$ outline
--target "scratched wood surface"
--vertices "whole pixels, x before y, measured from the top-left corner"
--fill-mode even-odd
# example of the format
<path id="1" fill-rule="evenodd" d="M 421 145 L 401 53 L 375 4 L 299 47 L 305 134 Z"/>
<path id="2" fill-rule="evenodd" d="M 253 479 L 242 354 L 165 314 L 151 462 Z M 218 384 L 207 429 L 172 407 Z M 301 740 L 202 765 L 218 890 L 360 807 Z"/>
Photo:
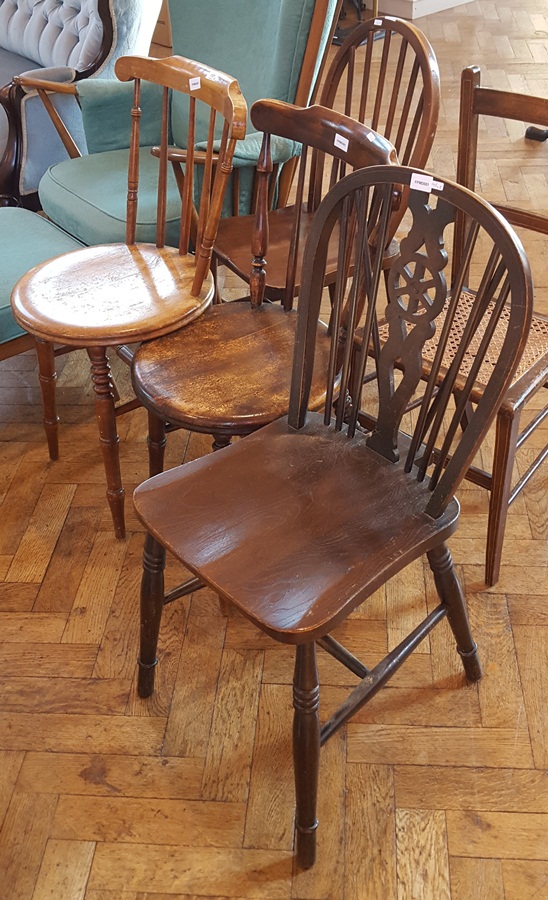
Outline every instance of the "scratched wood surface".
<path id="1" fill-rule="evenodd" d="M 466 686 L 445 625 L 436 630 L 392 681 L 323 751 L 318 864 L 306 873 L 294 873 L 292 859 L 291 650 L 277 647 L 238 616 L 223 616 L 213 595 L 203 592 L 165 609 L 156 695 L 145 703 L 136 697 L 137 610 L 142 532 L 128 504 L 128 537 L 119 543 L 111 533 L 85 358 L 79 352 L 67 357 L 59 377 L 61 458 L 50 464 L 42 434 L 36 366 L 31 353 L 0 364 L 0 656 L 4 678 L 0 711 L 0 900 L 252 900 L 541 900 L 548 897 L 548 543 L 548 469 L 541 471 L 510 510 L 500 582 L 488 591 L 482 584 L 487 497 L 469 484 L 461 490 L 462 523 L 451 545 L 466 589 L 486 676 L 477 686 Z M 467 64 L 481 65 L 484 84 L 548 96 L 548 0 L 474 2 L 418 20 L 438 54 L 442 78 L 442 114 L 430 167 L 445 176 L 454 176 L 460 70 Z M 483 191 L 494 199 L 516 199 L 545 210 L 548 203 L 548 145 L 524 141 L 522 127 L 484 123 L 479 177 Z M 381 591 L 343 629 L 351 647 L 372 662 L 398 640 L 402 617 L 411 624 L 433 597 L 431 579 L 420 562 Z M 119 421 L 123 475 L 128 492 L 146 476 L 146 416 L 138 410 Z M 169 439 L 168 465 L 209 452 L 209 438 L 178 433 Z M 329 659 L 321 659 L 325 715 L 342 697 L 349 678 Z M 548 291 L 546 244 L 537 239 L 528 246 L 541 308 Z M 182 571 L 168 566 L 169 583 L 176 583 Z M 122 394 L 128 386 L 122 369 L 116 379 Z M 226 280 L 227 294 L 238 287 Z"/>

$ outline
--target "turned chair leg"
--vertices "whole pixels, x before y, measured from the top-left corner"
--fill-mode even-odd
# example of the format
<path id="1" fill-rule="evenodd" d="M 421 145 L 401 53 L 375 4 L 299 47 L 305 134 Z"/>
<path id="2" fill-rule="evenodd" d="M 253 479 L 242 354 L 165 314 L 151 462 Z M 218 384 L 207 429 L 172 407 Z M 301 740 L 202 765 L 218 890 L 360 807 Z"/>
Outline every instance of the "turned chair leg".
<path id="1" fill-rule="evenodd" d="M 163 471 L 166 442 L 166 427 L 164 421 L 153 413 L 149 411 L 148 416 L 148 434 L 147 441 L 149 460 L 149 478 Z"/>
<path id="2" fill-rule="evenodd" d="M 499 578 L 503 544 L 508 512 L 514 462 L 519 432 L 519 413 L 510 418 L 500 411 L 496 420 L 496 433 L 492 472 L 492 478 L 489 507 L 486 548 L 486 562 L 485 581 L 488 586 L 495 585 Z"/>
<path id="3" fill-rule="evenodd" d="M 228 435 L 220 435 L 218 434 L 213 436 L 212 450 L 217 451 L 226 447 L 230 445 L 232 438 Z"/>
<path id="4" fill-rule="evenodd" d="M 316 813 L 320 748 L 319 699 L 319 680 L 316 659 L 316 647 L 313 643 L 297 646 L 294 677 L 293 695 L 294 713 L 293 736 L 293 747 L 296 799 L 297 863 L 303 868 L 309 868 L 314 864 L 316 856 L 316 831 L 318 824 Z"/>
<path id="5" fill-rule="evenodd" d="M 115 398 L 113 392 L 109 362 L 104 347 L 92 347 L 87 350 L 91 365 L 91 373 L 95 397 L 95 409 L 107 482 L 107 498 L 111 511 L 114 526 L 115 536 L 120 539 L 125 537 L 124 499 L 125 493 L 122 484 L 119 457 L 119 441 L 116 424 Z"/>
<path id="6" fill-rule="evenodd" d="M 146 534 L 143 557 L 143 570 L 140 599 L 141 609 L 140 642 L 140 652 L 138 660 L 138 695 L 144 699 L 153 693 L 154 687 L 155 670 L 157 663 L 157 648 L 160 625 L 164 601 L 164 573 L 166 556 L 165 548 L 149 534 Z"/>
<path id="7" fill-rule="evenodd" d="M 457 644 L 457 650 L 462 660 L 466 676 L 471 681 L 477 681 L 483 676 L 477 652 L 477 646 L 472 635 L 466 608 L 465 600 L 461 585 L 454 569 L 452 558 L 447 546 L 443 544 L 428 552 L 427 556 L 434 578 L 439 597 L 447 608 L 447 617 Z"/>
<path id="8" fill-rule="evenodd" d="M 36 338 L 35 345 L 39 370 L 39 378 L 43 407 L 43 422 L 47 440 L 50 459 L 56 461 L 59 457 L 58 430 L 59 419 L 56 409 L 56 386 L 57 376 L 56 372 L 54 348 L 52 343 Z"/>

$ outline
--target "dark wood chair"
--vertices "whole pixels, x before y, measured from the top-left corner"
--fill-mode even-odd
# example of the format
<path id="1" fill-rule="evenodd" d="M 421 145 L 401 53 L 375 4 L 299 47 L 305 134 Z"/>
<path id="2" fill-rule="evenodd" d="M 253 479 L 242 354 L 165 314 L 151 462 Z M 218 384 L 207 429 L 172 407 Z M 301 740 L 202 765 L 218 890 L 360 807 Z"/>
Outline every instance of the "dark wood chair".
<path id="1" fill-rule="evenodd" d="M 136 512 L 147 529 L 141 599 L 140 696 L 152 694 L 158 633 L 164 600 L 163 574 L 166 548 L 194 574 L 194 587 L 208 585 L 275 641 L 296 645 L 294 688 L 294 754 L 297 806 L 297 861 L 306 868 L 315 860 L 317 783 L 320 746 L 379 690 L 431 629 L 447 615 L 468 679 L 479 680 L 482 671 L 467 617 L 464 598 L 446 542 L 458 526 L 459 506 L 453 495 L 496 414 L 525 345 L 532 307 L 532 285 L 526 256 L 511 227 L 491 206 L 459 185 L 398 166 L 360 169 L 338 182 L 319 206 L 305 251 L 288 415 L 227 448 L 150 479 L 135 491 Z M 384 660 L 371 668 L 354 658 L 330 632 L 386 581 L 424 553 L 433 572 L 440 603 Z M 357 427 L 358 403 L 346 421 L 343 406 L 333 413 L 335 391 L 349 388 L 352 329 L 363 306 L 366 336 L 358 364 L 363 375 L 381 301 L 383 244 L 388 232 L 394 192 L 403 184 L 409 191 L 410 227 L 389 270 L 387 318 L 391 330 L 378 359 L 378 417 L 369 435 Z M 329 245 L 334 233 L 339 236 L 340 262 L 330 325 L 331 349 L 323 412 L 309 411 L 317 328 Z M 320 728 L 316 644 L 350 668 L 361 680 L 340 709 Z M 459 310 L 466 270 L 473 272 L 474 303 L 466 311 L 466 327 L 453 363 L 440 380 L 440 358 L 452 318 Z M 437 354 L 411 437 L 400 433 L 401 418 L 423 377 L 422 349 L 439 325 L 441 332 Z M 497 326 L 505 330 L 503 345 L 466 429 L 459 429 L 462 416 Z M 456 210 L 462 212 L 471 226 L 461 263 L 445 276 Z M 348 340 L 341 345 L 341 319 L 347 321 Z M 447 406 L 458 386 L 458 408 Z M 404 374 L 399 377 L 395 361 L 404 361 Z M 354 258 L 353 275 L 348 278 L 350 256 Z M 358 228 L 348 227 L 355 211 Z M 380 197 L 380 214 L 371 214 Z M 440 440 L 441 456 L 434 451 Z"/>
<path id="2" fill-rule="evenodd" d="M 331 109 L 336 108 L 384 136 L 394 145 L 400 163 L 421 168 L 426 165 L 435 134 L 439 111 L 439 73 L 434 51 L 421 31 L 413 24 L 391 17 L 381 17 L 367 21 L 353 29 L 339 49 L 330 65 L 318 96 L 318 103 Z M 278 205 L 283 208 L 272 211 L 259 210 L 260 218 L 268 232 L 265 296 L 269 299 L 289 301 L 290 295 L 298 293 L 302 253 L 310 219 L 321 198 L 321 168 L 312 167 L 311 187 L 303 213 L 297 204 L 286 205 L 285 193 Z M 221 219 L 214 248 L 214 264 L 226 266 L 244 280 L 249 280 L 249 248 L 255 227 L 254 216 Z M 392 238 L 405 211 L 403 202 L 398 211 L 394 211 L 389 234 Z M 269 194 L 259 194 L 267 208 L 276 203 L 276 185 L 273 180 Z M 251 119 L 258 130 L 265 130 L 257 112 Z M 297 213 L 301 216 L 297 234 L 294 219 Z M 287 179 L 287 167 L 292 164 L 287 162 L 282 172 Z"/>
<path id="3" fill-rule="evenodd" d="M 107 492 L 117 537 L 124 537 L 124 494 L 120 472 L 116 416 L 129 407 L 116 407 L 106 347 L 124 345 L 165 334 L 192 321 L 206 309 L 215 294 L 210 267 L 211 254 L 236 140 L 245 136 L 247 108 L 235 79 L 200 63 L 177 56 L 159 60 L 142 57 L 122 57 L 115 66 L 120 81 L 135 81 L 129 168 L 126 243 L 91 246 L 61 256 L 32 270 L 16 284 L 12 297 L 13 314 L 20 326 L 37 338 L 38 347 L 57 343 L 86 349 L 90 358 L 97 419 L 107 478 Z M 161 96 L 162 115 L 158 122 L 158 212 L 155 244 L 135 243 L 135 230 L 138 219 L 140 107 L 142 82 L 157 85 Z M 178 247 L 166 246 L 168 159 L 171 92 L 183 94 L 188 101 L 188 147 L 186 174 L 181 181 L 180 238 Z M 202 187 L 199 211 L 194 208 L 193 131 L 198 108 L 205 108 L 209 121 L 207 149 L 201 152 Z M 39 351 L 41 382 L 45 409 L 52 405 L 56 374 L 43 364 Z M 216 121 L 221 125 L 220 149 L 213 164 Z M 135 398 L 129 408 L 140 405 Z"/>
<path id="4" fill-rule="evenodd" d="M 134 391 L 149 412 L 150 474 L 162 471 L 165 440 L 165 425 L 215 435 L 214 449 L 230 442 L 231 438 L 248 434 L 286 413 L 297 315 L 293 309 L 293 292 L 289 293 L 283 306 L 263 301 L 265 280 L 264 246 L 255 246 L 254 274 L 251 279 L 251 299 L 214 305 L 192 325 L 160 339 L 143 343 L 135 355 L 132 371 Z M 339 113 L 317 106 L 302 108 L 274 100 L 262 100 L 253 105 L 252 114 L 255 125 L 266 132 L 263 156 L 268 156 L 271 135 L 278 135 L 303 144 L 297 194 L 300 209 L 306 178 L 304 174 L 308 158 L 328 169 L 333 184 L 343 166 L 350 169 L 395 162 L 393 145 L 367 127 Z M 318 323 L 318 375 L 313 392 L 313 403 L 322 404 L 325 390 L 323 375 L 329 343 L 326 326 Z M 319 199 L 322 179 L 319 172 L 316 193 Z M 260 190 L 266 195 L 268 183 L 263 179 Z M 335 243 L 331 256 L 334 264 L 337 248 Z M 251 260 L 251 252 L 248 246 L 248 268 Z"/>
<path id="5" fill-rule="evenodd" d="M 548 404 L 532 413 L 524 427 L 520 425 L 522 413 L 541 389 L 548 387 L 548 317 L 534 311 L 525 351 L 512 383 L 506 392 L 496 418 L 495 441 L 491 472 L 473 466 L 466 477 L 490 491 L 486 549 L 485 581 L 488 586 L 498 582 L 508 509 L 548 455 L 548 445 L 544 444 L 516 482 L 513 472 L 517 451 L 544 421 L 548 413 Z M 476 190 L 476 165 L 481 146 L 479 116 L 486 116 L 534 123 L 539 126 L 548 126 L 548 99 L 481 87 L 481 69 L 473 66 L 464 69 L 461 78 L 461 92 L 457 173 L 457 180 L 472 190 Z M 497 204 L 496 207 L 524 238 L 527 231 L 548 236 L 548 214 L 544 211 L 517 208 L 514 204 Z M 465 239 L 465 225 L 462 221 L 458 236 L 460 253 Z"/>

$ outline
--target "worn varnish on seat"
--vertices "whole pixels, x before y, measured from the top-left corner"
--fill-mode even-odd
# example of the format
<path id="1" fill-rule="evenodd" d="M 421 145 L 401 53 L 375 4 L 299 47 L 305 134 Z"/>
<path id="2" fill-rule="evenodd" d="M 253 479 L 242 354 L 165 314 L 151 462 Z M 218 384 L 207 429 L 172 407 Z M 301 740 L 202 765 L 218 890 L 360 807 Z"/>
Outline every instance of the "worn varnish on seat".
<path id="1" fill-rule="evenodd" d="M 129 159 L 126 243 L 91 246 L 59 257 L 32 270 L 16 285 L 11 299 L 16 321 L 37 339 L 46 420 L 56 431 L 57 417 L 52 413 L 55 382 L 48 345 L 59 343 L 86 349 L 90 357 L 96 412 L 108 486 L 107 492 L 117 537 L 124 537 L 124 496 L 119 463 L 116 415 L 129 407 L 116 408 L 106 347 L 124 345 L 163 335 L 190 322 L 203 313 L 213 299 L 214 287 L 210 267 L 211 254 L 236 141 L 245 135 L 247 108 L 235 78 L 182 56 L 160 60 L 141 57 L 123 57 L 115 65 L 120 81 L 134 81 L 131 145 Z M 156 243 L 136 243 L 135 234 L 138 217 L 141 82 L 156 85 L 161 97 L 161 117 L 158 122 L 159 165 Z M 180 172 L 181 224 L 178 247 L 166 246 L 166 199 L 169 161 L 171 91 L 189 96 L 187 164 L 184 177 Z M 200 153 L 203 174 L 198 212 L 194 206 L 194 138 L 196 111 L 204 106 L 209 119 L 207 149 Z M 220 122 L 220 147 L 215 152 L 216 122 Z M 129 408 L 139 405 L 134 399 Z"/>
<path id="2" fill-rule="evenodd" d="M 297 646 L 294 682 L 294 751 L 298 864 L 308 868 L 315 860 L 317 782 L 320 745 L 381 687 L 436 624 L 447 615 L 468 679 L 477 680 L 482 672 L 468 622 L 463 595 L 446 542 L 458 525 L 459 508 L 454 494 L 495 415 L 499 403 L 512 378 L 525 343 L 532 310 L 531 278 L 525 254 L 512 229 L 493 208 L 460 186 L 402 166 L 361 169 L 336 183 L 317 211 L 305 251 L 288 415 L 225 449 L 148 480 L 135 491 L 136 511 L 147 529 L 141 599 L 140 696 L 152 693 L 159 626 L 164 602 L 177 596 L 177 589 L 164 596 L 163 573 L 166 549 L 195 574 L 194 588 L 207 584 L 274 640 Z M 391 577 L 426 553 L 441 603 L 375 667 L 365 666 L 329 635 L 333 628 Z M 454 362 L 440 379 L 440 355 L 436 356 L 411 437 L 400 433 L 400 422 L 423 376 L 422 347 L 433 335 L 442 313 L 449 320 L 458 308 L 464 275 L 471 268 L 475 299 Z M 334 232 L 338 233 L 339 263 L 329 327 L 330 351 L 323 412 L 310 410 L 317 328 L 329 246 Z M 317 642 L 361 679 L 341 708 L 320 728 Z M 378 356 L 376 375 L 378 411 L 374 430 L 367 434 L 357 423 L 364 377 L 378 316 L 386 314 L 390 333 Z M 383 300 L 383 246 L 388 233 L 394 193 L 409 188 L 409 229 L 401 242 L 401 256 L 393 260 L 387 277 L 388 305 Z M 492 335 L 492 327 L 507 310 L 504 341 L 487 385 L 464 430 L 459 426 Z M 456 212 L 463 213 L 470 226 L 461 264 L 448 266 Z M 355 374 L 352 370 L 353 333 L 360 324 L 366 331 Z M 338 391 L 353 393 L 356 405 L 333 404 Z M 467 372 L 462 364 L 475 340 L 475 360 Z M 442 349 L 448 331 L 442 326 L 438 344 Z M 451 403 L 458 388 L 458 405 Z"/>

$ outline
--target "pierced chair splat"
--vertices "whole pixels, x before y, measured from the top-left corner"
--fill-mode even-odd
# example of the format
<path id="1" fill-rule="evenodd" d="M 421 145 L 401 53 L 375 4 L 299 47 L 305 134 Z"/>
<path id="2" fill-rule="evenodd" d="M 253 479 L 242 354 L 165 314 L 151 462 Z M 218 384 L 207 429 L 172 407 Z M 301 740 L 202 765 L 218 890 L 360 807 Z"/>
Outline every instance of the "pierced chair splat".
<path id="1" fill-rule="evenodd" d="M 152 478 L 137 488 L 134 497 L 137 513 L 147 530 L 141 598 L 140 696 L 149 696 L 153 689 L 158 635 L 164 598 L 163 571 L 167 549 L 195 575 L 194 587 L 205 583 L 275 641 L 295 645 L 294 704 L 294 754 L 298 864 L 307 868 L 315 862 L 317 825 L 316 808 L 320 746 L 386 683 L 433 627 L 447 616 L 468 680 L 482 677 L 477 649 L 470 630 L 463 593 L 446 542 L 458 526 L 459 506 L 454 494 L 489 427 L 522 354 L 533 307 L 529 266 L 518 238 L 500 214 L 474 194 L 444 179 L 435 180 L 430 194 L 411 185 L 430 176 L 406 167 L 379 166 L 350 173 L 333 187 L 318 208 L 305 249 L 288 415 L 229 447 Z M 433 573 L 440 604 L 372 669 L 360 662 L 338 642 L 336 629 L 353 610 L 393 576 L 424 555 Z M 378 413 L 373 431 L 368 434 L 356 424 L 365 368 L 371 361 L 368 348 L 385 303 L 382 270 L 394 194 L 403 188 L 409 195 L 409 226 L 401 242 L 401 255 L 392 261 L 387 277 L 389 335 L 378 357 L 376 376 Z M 399 431 L 408 402 L 422 382 L 422 347 L 440 328 L 440 348 L 448 337 L 446 326 L 458 307 L 467 267 L 475 272 L 475 297 L 453 365 L 440 377 L 440 356 L 436 356 L 411 436 Z M 331 344 L 323 411 L 310 410 L 318 320 L 330 243 L 336 233 L 340 257 L 329 330 Z M 337 712 L 320 726 L 317 644 L 357 674 L 360 681 Z M 459 428 L 463 412 L 480 370 L 498 320 L 504 329 L 504 344 L 466 429 Z M 456 213 L 462 213 L 471 225 L 462 261 L 446 274 Z M 332 404 L 338 391 L 347 391 L 354 376 L 360 385 L 352 411 Z M 360 324 L 366 331 L 355 373 L 352 369 L 353 331 Z M 457 386 L 460 403 L 451 404 Z M 341 344 L 341 323 L 348 338 Z"/>
<path id="2" fill-rule="evenodd" d="M 188 324 L 203 313 L 214 297 L 214 286 L 210 268 L 211 252 L 236 142 L 245 135 L 247 109 L 236 80 L 226 74 L 184 57 L 172 57 L 160 60 L 143 57 L 123 57 L 116 64 L 116 74 L 121 81 L 134 81 L 134 104 L 132 112 L 132 140 L 129 157 L 126 243 L 93 246 L 61 256 L 30 271 L 14 288 L 11 305 L 17 322 L 40 341 L 65 344 L 86 349 L 90 358 L 97 419 L 107 481 L 107 493 L 117 537 L 124 537 L 124 494 L 120 470 L 115 399 L 106 350 L 160 336 Z M 139 138 L 141 126 L 141 89 L 152 84 L 160 96 L 162 115 L 158 122 L 158 199 L 156 243 L 135 243 L 135 232 L 138 221 L 139 173 Z M 181 222 L 178 246 L 166 246 L 166 219 L 170 212 L 166 199 L 168 176 L 169 128 L 172 93 L 184 94 L 188 101 L 189 148 L 177 219 Z M 193 136 L 197 110 L 204 106 L 209 120 L 207 149 L 203 152 L 201 199 L 197 212 L 193 202 L 194 167 L 193 162 Z M 217 162 L 213 161 L 217 122 L 221 133 Z M 53 390 L 54 380 L 49 376 L 42 383 Z M 140 405 L 134 398 L 130 408 Z M 128 349 L 123 358 L 132 356 Z"/>

